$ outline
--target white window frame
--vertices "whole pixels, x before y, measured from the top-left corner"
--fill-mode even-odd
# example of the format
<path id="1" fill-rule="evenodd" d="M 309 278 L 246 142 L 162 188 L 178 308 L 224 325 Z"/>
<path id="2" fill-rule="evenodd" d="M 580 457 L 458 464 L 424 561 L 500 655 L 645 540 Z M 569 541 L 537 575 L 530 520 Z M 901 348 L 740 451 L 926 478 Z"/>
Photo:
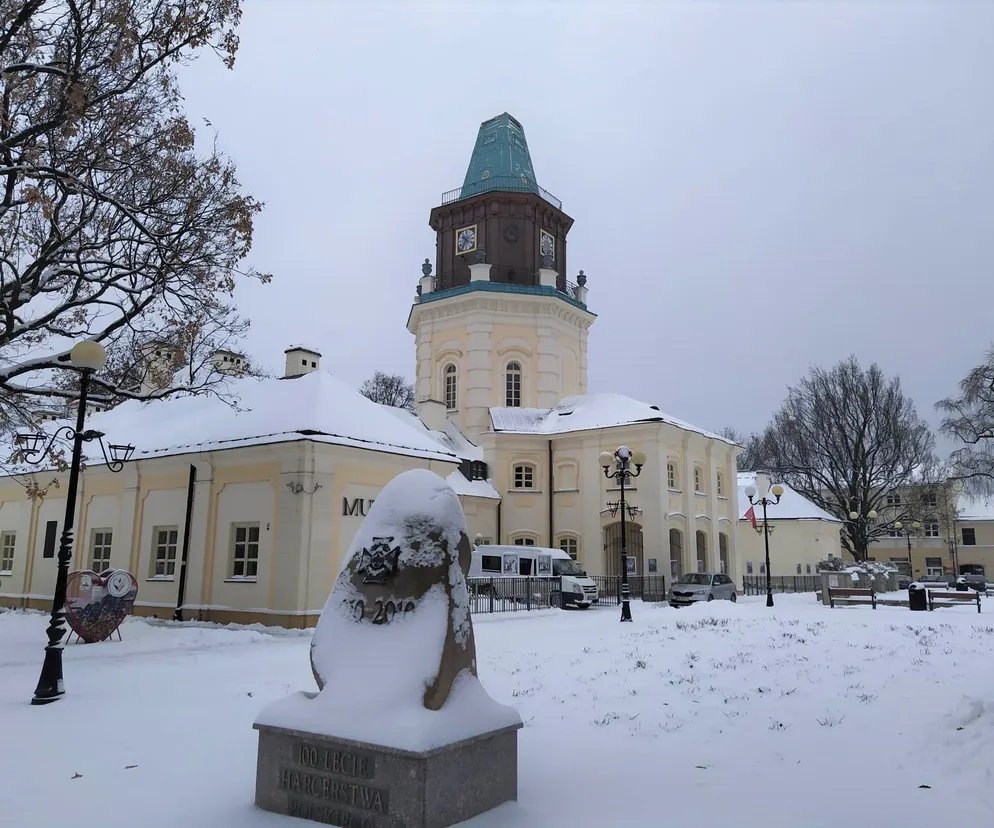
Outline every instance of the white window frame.
<path id="1" fill-rule="evenodd" d="M 443 369 L 443 398 L 447 411 L 456 411 L 458 408 L 458 370 L 455 363 L 449 362 Z"/>
<path id="2" fill-rule="evenodd" d="M 16 539 L 17 535 L 16 531 L 9 530 L 0 532 L 0 574 L 10 575 L 13 571 L 13 567 L 16 549 Z"/>
<path id="3" fill-rule="evenodd" d="M 505 407 L 522 407 L 522 398 L 523 370 L 520 362 L 516 360 L 511 360 L 505 366 L 504 372 L 505 388 Z"/>
<path id="4" fill-rule="evenodd" d="M 754 566 L 752 561 L 746 561 L 746 575 L 754 575 Z"/>
<path id="5" fill-rule="evenodd" d="M 720 498 L 724 496 L 723 475 L 719 470 L 716 474 L 716 496 Z"/>
<path id="6" fill-rule="evenodd" d="M 667 474 L 667 487 L 672 490 L 677 490 L 677 474 L 676 463 L 672 461 L 668 461 L 666 466 Z"/>
<path id="7" fill-rule="evenodd" d="M 515 463 L 512 468 L 512 489 L 516 491 L 535 491 L 535 480 L 537 476 L 537 469 L 535 465 L 531 463 Z M 521 485 L 519 485 L 519 469 L 521 472 L 520 477 Z"/>
<path id="8" fill-rule="evenodd" d="M 567 553 L 573 561 L 579 561 L 579 554 L 580 548 L 579 539 L 576 535 L 570 534 L 561 534 L 557 541 L 559 549 Z"/>
<path id="9" fill-rule="evenodd" d="M 937 508 L 938 500 L 938 496 L 934 493 L 927 493 L 923 495 L 923 505 L 928 508 Z"/>
<path id="10" fill-rule="evenodd" d="M 174 580 L 178 558 L 179 544 L 179 527 L 174 525 L 153 526 L 151 542 L 150 579 L 155 580 Z M 163 571 L 158 572 L 161 562 Z M 165 540 L 161 537 L 165 534 Z"/>
<path id="11" fill-rule="evenodd" d="M 532 547 L 537 545 L 536 540 L 537 540 L 533 535 L 525 534 L 512 537 L 512 545 L 517 546 L 523 546 Z"/>
<path id="12" fill-rule="evenodd" d="M 900 493 L 895 493 L 886 494 L 885 500 L 886 506 L 891 507 L 902 506 L 902 499 Z"/>
<path id="13" fill-rule="evenodd" d="M 702 487 L 704 475 L 703 470 L 700 466 L 694 466 L 694 480 L 695 494 L 706 494 Z"/>
<path id="14" fill-rule="evenodd" d="M 228 581 L 257 582 L 260 555 L 261 537 L 261 525 L 257 522 L 240 522 L 231 524 L 229 538 L 229 554 Z M 253 528 L 255 532 L 255 541 L 251 539 Z M 244 529 L 244 537 L 240 539 L 239 534 Z M 249 569 L 255 570 L 251 575 Z M 236 571 L 240 568 L 241 572 Z"/>
<path id="15" fill-rule="evenodd" d="M 90 531 L 89 558 L 89 568 L 98 574 L 110 568 L 112 552 L 114 528 L 95 528 Z M 98 559 L 96 555 L 98 550 L 102 553 L 106 553 L 106 557 L 102 554 L 99 559 L 103 564 L 99 568 L 95 565 Z"/>
<path id="16" fill-rule="evenodd" d="M 938 522 L 934 521 L 928 521 L 923 524 L 923 536 L 927 538 L 936 538 L 940 537 L 940 527 Z"/>

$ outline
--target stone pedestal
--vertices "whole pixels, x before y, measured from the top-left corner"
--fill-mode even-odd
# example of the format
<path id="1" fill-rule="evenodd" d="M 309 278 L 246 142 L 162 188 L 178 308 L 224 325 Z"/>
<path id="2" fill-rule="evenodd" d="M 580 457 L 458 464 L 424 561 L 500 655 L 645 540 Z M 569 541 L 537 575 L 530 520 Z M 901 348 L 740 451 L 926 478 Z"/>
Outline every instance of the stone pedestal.
<path id="1" fill-rule="evenodd" d="M 517 732 L 519 724 L 422 752 L 414 752 L 256 724 L 259 736 L 255 803 L 264 810 L 346 828 L 446 828 L 517 798 Z"/>

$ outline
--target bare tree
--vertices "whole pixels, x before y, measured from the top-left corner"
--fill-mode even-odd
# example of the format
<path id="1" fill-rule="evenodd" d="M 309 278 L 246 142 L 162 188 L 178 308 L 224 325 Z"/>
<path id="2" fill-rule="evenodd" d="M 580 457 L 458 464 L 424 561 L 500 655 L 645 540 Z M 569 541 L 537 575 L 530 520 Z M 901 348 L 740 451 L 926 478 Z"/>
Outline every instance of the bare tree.
<path id="1" fill-rule="evenodd" d="M 805 497 L 843 521 L 842 544 L 859 561 L 866 560 L 869 544 L 887 533 L 895 521 L 908 522 L 922 518 L 922 507 L 919 496 L 895 498 L 894 492 L 931 493 L 941 476 L 933 453 L 934 438 L 925 422 L 919 416 L 912 401 L 903 394 L 899 377 L 888 379 L 876 363 L 864 370 L 853 355 L 829 370 L 815 366 L 789 393 L 763 437 L 763 448 L 772 472 Z M 865 518 L 871 511 L 886 512 L 886 520 L 870 521 Z M 860 515 L 851 521 L 850 512 Z"/>
<path id="2" fill-rule="evenodd" d="M 0 0 L 0 428 L 9 432 L 26 423 L 42 399 L 73 399 L 76 382 L 50 369 L 67 368 L 70 346 L 84 337 L 102 342 L 109 352 L 108 369 L 95 377 L 94 396 L 116 399 L 138 397 L 139 344 L 153 340 L 174 343 L 193 366 L 205 364 L 218 342 L 238 337 L 246 328 L 233 309 L 232 293 L 239 277 L 270 278 L 240 266 L 251 245 L 254 218 L 262 206 L 241 190 L 234 165 L 220 151 L 215 140 L 205 148 L 196 148 L 194 132 L 184 116 L 173 70 L 207 47 L 232 65 L 238 43 L 234 30 L 240 18 L 240 0 Z M 210 390 L 220 379 L 216 372 L 195 369 L 167 382 L 151 396 Z"/>
<path id="3" fill-rule="evenodd" d="M 940 426 L 941 432 L 965 444 L 952 452 L 952 477 L 963 481 L 967 490 L 974 494 L 988 495 L 994 492 L 994 347 L 987 354 L 983 363 L 971 370 L 959 384 L 960 395 L 949 397 L 937 403 L 936 407 L 947 414 Z"/>
<path id="4" fill-rule="evenodd" d="M 415 409 L 415 397 L 413 385 L 399 375 L 388 375 L 377 370 L 371 378 L 366 380 L 359 388 L 360 393 L 373 401 L 381 404 L 403 409 L 413 413 Z"/>
<path id="5" fill-rule="evenodd" d="M 725 427 L 718 434 L 743 446 L 743 450 L 737 457 L 737 470 L 743 472 L 758 471 L 766 468 L 767 464 L 763 450 L 763 435 L 755 434 L 745 436 L 732 427 Z"/>

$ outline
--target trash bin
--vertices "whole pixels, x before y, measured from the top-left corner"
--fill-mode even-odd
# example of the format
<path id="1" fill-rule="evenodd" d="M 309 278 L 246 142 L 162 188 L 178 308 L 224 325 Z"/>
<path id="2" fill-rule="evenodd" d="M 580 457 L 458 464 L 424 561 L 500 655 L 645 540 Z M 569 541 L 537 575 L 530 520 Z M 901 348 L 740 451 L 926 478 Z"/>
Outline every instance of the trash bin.
<path id="1" fill-rule="evenodd" d="M 927 611 L 927 592 L 924 586 L 917 583 L 913 583 L 909 585 L 909 606 L 912 611 Z"/>
<path id="2" fill-rule="evenodd" d="M 957 579 L 956 586 L 956 591 L 968 591 L 969 588 L 965 578 L 961 577 Z"/>

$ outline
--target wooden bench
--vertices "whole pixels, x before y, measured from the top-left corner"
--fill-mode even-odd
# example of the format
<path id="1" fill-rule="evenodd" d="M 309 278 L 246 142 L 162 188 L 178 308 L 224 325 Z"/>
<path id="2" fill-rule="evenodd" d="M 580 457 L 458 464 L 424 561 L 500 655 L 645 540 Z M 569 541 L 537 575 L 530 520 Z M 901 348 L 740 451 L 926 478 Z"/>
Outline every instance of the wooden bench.
<path id="1" fill-rule="evenodd" d="M 949 601 L 954 603 L 941 603 L 937 606 L 951 606 L 957 603 L 974 602 L 976 603 L 978 613 L 981 613 L 981 600 L 979 591 L 970 590 L 969 592 L 958 591 L 952 592 L 942 592 L 929 590 L 928 593 L 928 603 L 929 611 L 934 611 L 936 605 L 935 600 L 938 599 L 944 602 Z"/>
<path id="2" fill-rule="evenodd" d="M 859 599 L 870 598 L 869 602 L 873 609 L 876 609 L 876 591 L 872 588 L 838 588 L 828 587 L 830 607 L 834 609 L 837 598 L 841 603 L 852 604 L 863 604 L 868 603 L 864 600 L 852 600 Z"/>

